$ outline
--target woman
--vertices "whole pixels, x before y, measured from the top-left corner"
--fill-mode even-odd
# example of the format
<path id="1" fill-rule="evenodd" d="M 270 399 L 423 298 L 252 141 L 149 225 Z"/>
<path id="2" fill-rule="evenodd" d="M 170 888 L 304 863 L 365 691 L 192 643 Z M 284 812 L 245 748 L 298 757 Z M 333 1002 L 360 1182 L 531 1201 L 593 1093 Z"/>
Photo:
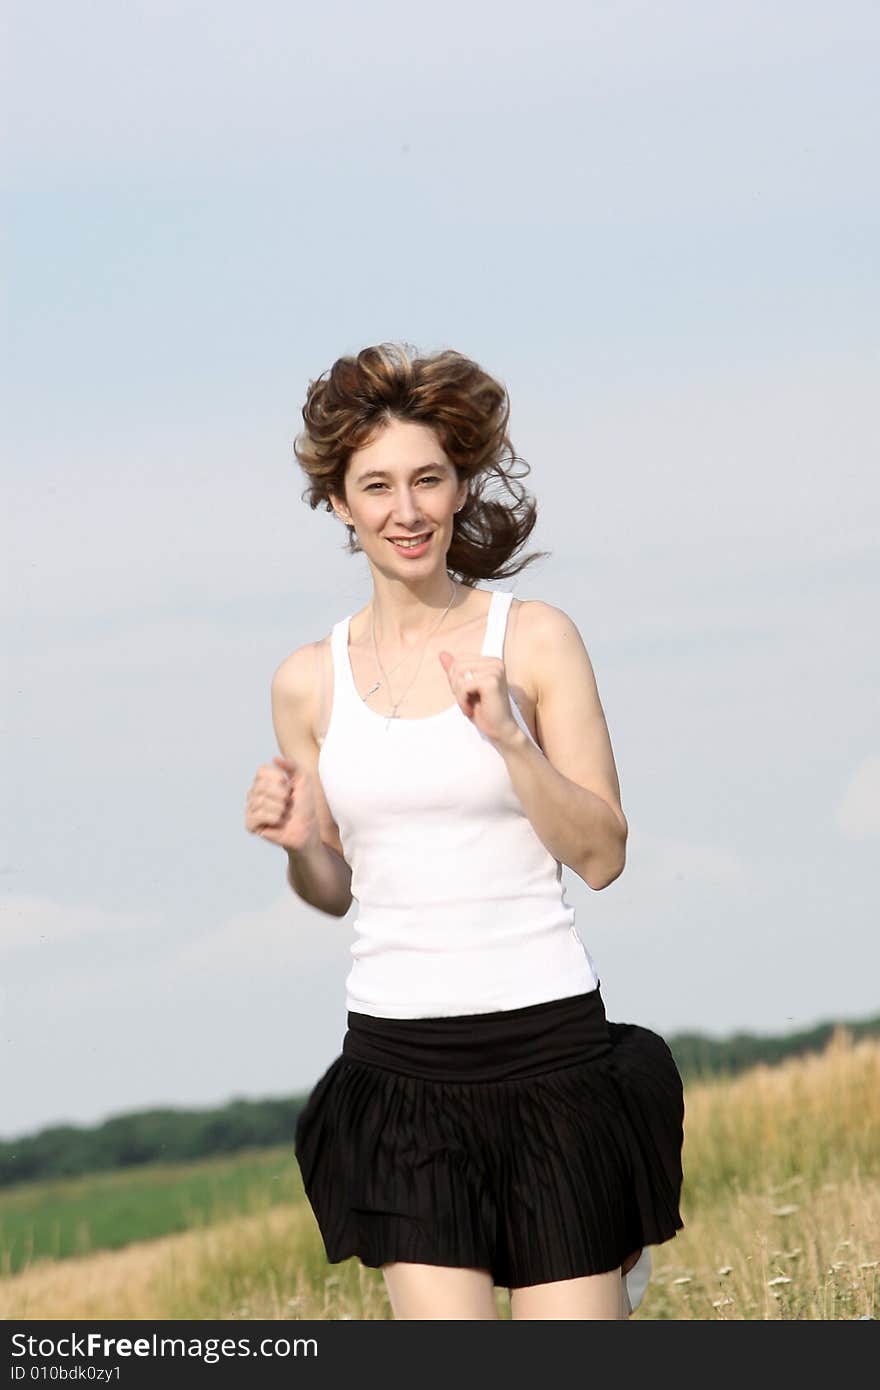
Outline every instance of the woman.
<path id="1" fill-rule="evenodd" d="M 246 827 L 287 850 L 289 884 L 307 903 L 338 918 L 359 902 L 347 989 L 348 1025 L 341 1054 L 318 1081 L 297 1121 L 294 1147 L 330 1262 L 352 1257 L 382 1271 L 397 1318 L 495 1318 L 495 1286 L 509 1288 L 512 1318 L 619 1318 L 631 1313 L 650 1267 L 647 1246 L 669 1240 L 680 1227 L 683 1085 L 667 1044 L 648 1028 L 607 1022 L 593 961 L 579 937 L 561 880 L 563 862 L 597 891 L 622 874 L 627 833 L 613 756 L 589 658 L 573 621 L 557 607 L 478 584 L 517 574 L 537 555 L 510 564 L 535 525 L 536 507 L 513 481 L 507 392 L 477 364 L 452 350 L 424 358 L 390 343 L 343 358 L 309 387 L 295 452 L 308 477 L 311 508 L 323 501 L 348 528 L 348 551 L 366 555 L 372 582 L 371 602 L 283 661 L 272 681 L 273 720 L 282 756 L 259 769 L 247 799 Z M 501 481 L 507 497 L 486 496 L 492 480 Z"/>

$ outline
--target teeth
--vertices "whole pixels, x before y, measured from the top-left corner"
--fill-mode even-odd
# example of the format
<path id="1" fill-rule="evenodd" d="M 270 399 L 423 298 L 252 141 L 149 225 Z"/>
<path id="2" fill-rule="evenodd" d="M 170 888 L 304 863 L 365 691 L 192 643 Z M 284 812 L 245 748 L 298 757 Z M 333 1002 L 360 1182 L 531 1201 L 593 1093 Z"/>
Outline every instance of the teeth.
<path id="1" fill-rule="evenodd" d="M 428 538 L 427 534 L 421 537 L 412 539 L 408 541 L 391 541 L 396 545 L 400 546 L 402 548 L 412 548 L 422 544 Z"/>

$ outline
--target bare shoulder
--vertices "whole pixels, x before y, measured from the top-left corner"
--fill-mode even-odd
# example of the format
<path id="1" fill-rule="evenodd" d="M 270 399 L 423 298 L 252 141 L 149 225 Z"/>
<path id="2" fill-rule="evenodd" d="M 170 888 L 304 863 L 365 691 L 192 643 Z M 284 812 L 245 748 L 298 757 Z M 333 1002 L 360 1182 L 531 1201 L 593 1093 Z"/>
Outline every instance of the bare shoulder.
<path id="1" fill-rule="evenodd" d="M 271 684 L 273 708 L 276 702 L 287 707 L 295 706 L 300 707 L 308 701 L 313 684 L 317 661 L 317 643 L 309 642 L 296 649 L 283 659 L 273 674 Z"/>
<path id="2" fill-rule="evenodd" d="M 539 675 L 543 672 L 545 679 L 556 669 L 558 658 L 580 658 L 580 665 L 592 672 L 592 665 L 581 633 L 574 619 L 560 607 L 538 599 L 513 601 L 512 617 L 518 634 L 518 644 L 533 673 L 536 692 L 540 687 Z"/>
<path id="3" fill-rule="evenodd" d="M 524 631 L 537 640 L 553 640 L 565 632 L 580 634 L 574 621 L 563 609 L 540 599 L 522 600 L 513 599 L 513 609 L 518 610 L 518 619 Z"/>
<path id="4" fill-rule="evenodd" d="M 273 673 L 271 684 L 271 699 L 273 719 L 279 740 L 282 734 L 287 738 L 316 740 L 317 693 L 319 689 L 323 658 L 323 648 L 326 644 L 325 638 L 302 645 L 286 656 Z"/>

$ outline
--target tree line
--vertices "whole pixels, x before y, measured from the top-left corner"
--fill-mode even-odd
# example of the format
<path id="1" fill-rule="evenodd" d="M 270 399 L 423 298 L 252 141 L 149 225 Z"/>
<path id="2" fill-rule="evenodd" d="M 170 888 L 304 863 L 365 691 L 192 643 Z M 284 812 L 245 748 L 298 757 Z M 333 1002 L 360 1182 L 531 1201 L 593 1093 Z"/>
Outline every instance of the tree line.
<path id="1" fill-rule="evenodd" d="M 259 1148 L 292 1145 L 296 1120 L 308 1097 L 306 1093 L 288 1098 L 249 1099 L 235 1098 L 221 1107 L 201 1111 L 168 1107 L 117 1115 L 93 1126 L 57 1125 L 14 1139 L 0 1141 L 0 1187 L 31 1181 L 74 1176 L 153 1162 L 184 1162 Z M 737 1033 L 723 1040 L 686 1032 L 666 1039 L 685 1082 L 733 1075 L 760 1064 L 773 1065 L 793 1056 L 824 1051 L 836 1030 L 843 1029 L 852 1039 L 880 1035 L 879 1016 L 858 1022 L 819 1024 L 810 1029 L 778 1036 Z"/>

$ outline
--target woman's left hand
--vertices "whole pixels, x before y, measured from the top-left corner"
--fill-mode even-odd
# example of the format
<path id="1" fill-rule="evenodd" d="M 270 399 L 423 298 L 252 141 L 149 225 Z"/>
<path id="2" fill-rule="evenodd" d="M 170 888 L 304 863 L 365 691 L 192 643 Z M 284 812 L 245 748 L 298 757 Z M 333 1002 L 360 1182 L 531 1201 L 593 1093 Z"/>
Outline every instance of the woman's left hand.
<path id="1" fill-rule="evenodd" d="M 503 741 L 519 730 L 512 712 L 504 664 L 501 658 L 477 656 L 456 658 L 449 651 L 441 650 L 438 655 L 460 708 L 482 734 L 494 743 Z"/>

